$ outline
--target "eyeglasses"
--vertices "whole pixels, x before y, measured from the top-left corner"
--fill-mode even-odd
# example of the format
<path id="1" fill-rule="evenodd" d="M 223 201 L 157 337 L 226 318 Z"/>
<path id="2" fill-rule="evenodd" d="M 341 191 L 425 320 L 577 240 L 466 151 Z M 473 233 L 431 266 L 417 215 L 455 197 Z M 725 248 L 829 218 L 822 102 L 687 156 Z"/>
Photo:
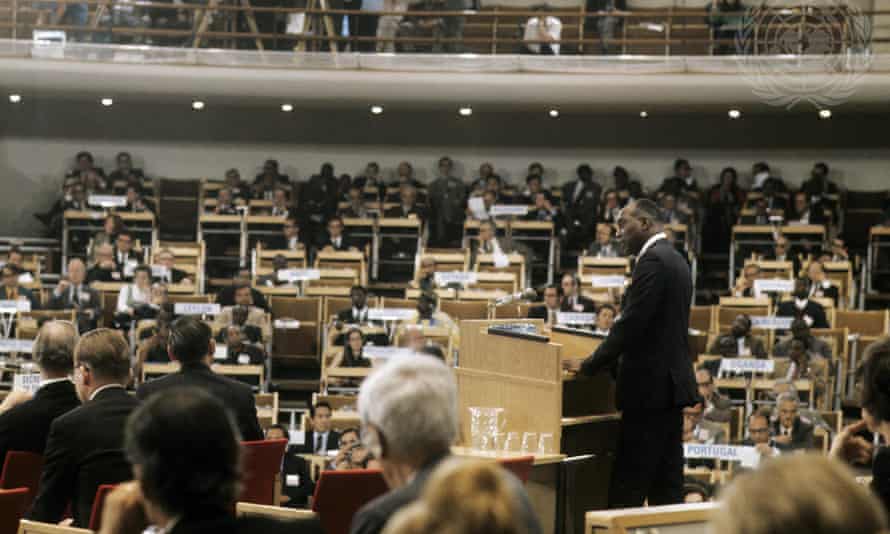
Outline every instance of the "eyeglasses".
<path id="1" fill-rule="evenodd" d="M 756 434 L 765 433 L 769 432 L 769 428 L 749 428 L 749 433 L 752 434 Z"/>
<path id="2" fill-rule="evenodd" d="M 705 386 L 709 386 L 713 384 L 713 382 L 712 381 L 708 381 L 706 382 L 699 382 L 696 384 L 700 387 Z"/>

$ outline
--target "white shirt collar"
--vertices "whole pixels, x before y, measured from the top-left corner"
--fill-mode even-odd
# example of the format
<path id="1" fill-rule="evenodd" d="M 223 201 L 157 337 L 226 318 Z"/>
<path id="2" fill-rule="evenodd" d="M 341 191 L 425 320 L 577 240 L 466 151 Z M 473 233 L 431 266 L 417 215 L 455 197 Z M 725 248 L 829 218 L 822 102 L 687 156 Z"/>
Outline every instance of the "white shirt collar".
<path id="1" fill-rule="evenodd" d="M 124 386 L 117 384 L 108 384 L 98 388 L 90 395 L 89 400 L 91 401 L 101 392 L 107 389 L 117 388 L 124 389 Z"/>
<path id="2" fill-rule="evenodd" d="M 39 387 L 40 388 L 56 383 L 66 381 L 70 381 L 70 378 L 66 377 L 50 379 L 41 380 Z"/>
<path id="3" fill-rule="evenodd" d="M 666 239 L 666 234 L 663 232 L 659 232 L 648 239 L 641 249 L 637 256 L 638 260 L 643 257 L 646 251 L 654 245 L 658 241 L 662 239 Z"/>

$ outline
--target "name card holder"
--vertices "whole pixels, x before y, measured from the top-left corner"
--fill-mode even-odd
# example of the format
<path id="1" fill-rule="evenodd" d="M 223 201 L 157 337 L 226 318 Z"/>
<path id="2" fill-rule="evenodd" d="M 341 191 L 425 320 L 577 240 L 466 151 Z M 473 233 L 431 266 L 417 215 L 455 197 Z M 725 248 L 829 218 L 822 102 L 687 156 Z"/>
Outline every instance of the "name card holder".
<path id="1" fill-rule="evenodd" d="M 11 339 L 8 338 L 4 339 L 0 339 L 0 353 L 26 353 L 30 354 L 32 352 L 33 342 L 32 340 L 16 339 Z"/>
<path id="2" fill-rule="evenodd" d="M 557 312 L 557 324 L 578 325 L 590 325 L 595 324 L 596 315 L 592 313 L 562 312 Z"/>
<path id="3" fill-rule="evenodd" d="M 455 271 L 449 272 L 434 272 L 434 280 L 438 286 L 443 287 L 453 284 L 464 286 L 477 283 L 477 272 Z"/>
<path id="4" fill-rule="evenodd" d="M 717 445 L 704 445 L 688 443 L 684 445 L 684 458 L 689 459 L 711 459 L 716 460 L 741 462 L 741 465 L 745 467 L 755 467 L 759 464 L 760 456 L 755 447 L 751 446 Z"/>
<path id="5" fill-rule="evenodd" d="M 489 211 L 491 216 L 495 217 L 498 216 L 524 216 L 528 214 L 528 205 L 494 204 Z"/>
<path id="6" fill-rule="evenodd" d="M 282 319 L 278 319 L 273 322 L 273 326 L 275 329 L 296 330 L 300 328 L 300 321 L 296 320 Z"/>
<path id="7" fill-rule="evenodd" d="M 127 201 L 126 196 L 120 195 L 88 195 L 88 204 L 92 206 L 98 206 L 104 208 L 121 208 L 127 206 Z"/>
<path id="8" fill-rule="evenodd" d="M 23 298 L 16 300 L 0 300 L 0 313 L 8 314 L 12 314 L 26 312 L 31 312 L 31 302 L 27 299 Z"/>
<path id="9" fill-rule="evenodd" d="M 221 309 L 220 305 L 215 303 L 174 303 L 174 314 L 179 315 L 218 315 Z"/>
<path id="10" fill-rule="evenodd" d="M 368 309 L 368 320 L 385 321 L 401 321 L 413 319 L 417 313 L 414 309 L 408 308 L 378 308 L 374 309 Z"/>
<path id="11" fill-rule="evenodd" d="M 756 297 L 760 297 L 762 293 L 791 293 L 794 289 L 794 280 L 778 279 L 758 279 L 753 282 L 754 293 Z"/>
<path id="12" fill-rule="evenodd" d="M 277 271 L 277 277 L 279 281 L 286 282 L 292 282 L 312 280 L 319 280 L 321 276 L 320 269 L 282 269 Z"/>
<path id="13" fill-rule="evenodd" d="M 751 316 L 752 329 L 769 330 L 786 330 L 790 329 L 793 318 L 789 317 L 765 316 Z"/>
<path id="14" fill-rule="evenodd" d="M 14 375 L 12 391 L 25 392 L 33 394 L 40 388 L 41 377 L 40 373 L 18 373 Z"/>

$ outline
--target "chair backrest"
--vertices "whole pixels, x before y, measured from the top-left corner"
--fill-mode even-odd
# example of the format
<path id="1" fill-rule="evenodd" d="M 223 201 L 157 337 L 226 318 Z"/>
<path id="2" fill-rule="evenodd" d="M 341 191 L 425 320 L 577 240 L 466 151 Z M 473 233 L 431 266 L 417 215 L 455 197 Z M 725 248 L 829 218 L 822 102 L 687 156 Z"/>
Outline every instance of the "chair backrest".
<path id="1" fill-rule="evenodd" d="M 104 484 L 113 486 L 126 481 L 132 480 L 132 468 L 122 449 L 111 449 L 96 453 L 83 462 L 78 474 L 76 498 L 72 503 L 72 512 L 76 525 L 91 525 L 97 504 L 97 498 L 102 493 L 100 489 Z M 98 510 L 101 516 L 101 501 Z M 100 521 L 101 517 L 96 517 L 94 521 Z"/>
<path id="2" fill-rule="evenodd" d="M 689 326 L 700 331 L 705 332 L 711 331 L 713 324 L 713 316 L 714 308 L 711 306 L 692 306 L 690 310 Z"/>
<path id="3" fill-rule="evenodd" d="M 5 533 L 11 533 L 15 532 L 19 525 L 20 520 L 22 519 L 26 510 L 26 502 L 29 497 L 29 488 L 21 488 L 0 490 L 0 532 Z"/>
<path id="4" fill-rule="evenodd" d="M 95 532 L 101 528 L 102 513 L 105 500 L 110 492 L 116 488 L 116 485 L 108 484 L 102 484 L 97 489 L 93 503 L 89 524 L 89 529 Z"/>
<path id="5" fill-rule="evenodd" d="M 33 521 L 23 519 L 19 522 L 17 534 L 95 534 L 90 530 Z"/>
<path id="6" fill-rule="evenodd" d="M 446 313 L 455 320 L 481 320 L 488 319 L 488 303 L 485 301 L 456 301 L 442 300 L 439 304 L 440 310 Z"/>
<path id="7" fill-rule="evenodd" d="M 26 501 L 26 509 L 30 507 L 31 503 L 36 496 L 44 463 L 43 456 L 35 453 L 23 451 L 8 451 L 5 459 L 0 477 L 0 489 L 9 489 L 26 487 L 29 491 Z"/>
<path id="8" fill-rule="evenodd" d="M 271 505 L 276 504 L 276 491 L 279 485 L 276 477 L 280 474 L 281 464 L 287 445 L 287 439 L 279 440 L 251 441 L 243 443 L 245 454 L 243 484 L 243 491 L 238 501 Z"/>
<path id="9" fill-rule="evenodd" d="M 344 470 L 342 471 L 323 471 L 317 481 L 313 499 L 313 510 L 319 514 L 323 531 L 327 534 L 348 534 L 353 517 L 360 508 L 372 500 L 386 493 L 388 489 L 380 470 Z"/>
<path id="10" fill-rule="evenodd" d="M 857 311 L 839 310 L 836 314 L 834 328 L 848 328 L 851 334 L 853 333 L 868 336 L 876 336 L 885 335 L 887 331 L 887 320 L 888 314 L 887 310 L 879 311 Z"/>
<path id="11" fill-rule="evenodd" d="M 528 481 L 534 462 L 534 456 L 528 455 L 530 456 L 526 456 L 511 458 L 504 458 L 498 459 L 498 463 L 504 468 L 509 471 L 515 476 L 524 484 Z"/>

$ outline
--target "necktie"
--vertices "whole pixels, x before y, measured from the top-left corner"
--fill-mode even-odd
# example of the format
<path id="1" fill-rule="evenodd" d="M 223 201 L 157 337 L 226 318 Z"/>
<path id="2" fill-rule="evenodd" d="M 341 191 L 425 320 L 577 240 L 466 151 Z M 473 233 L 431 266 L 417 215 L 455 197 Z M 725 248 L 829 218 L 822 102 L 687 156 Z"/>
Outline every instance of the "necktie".
<path id="1" fill-rule="evenodd" d="M 324 452 L 322 450 L 323 441 L 323 437 L 320 433 L 316 437 L 316 441 L 315 452 L 318 453 Z"/>
<path id="2" fill-rule="evenodd" d="M 79 304 L 80 300 L 80 292 L 79 287 L 75 286 L 74 288 L 73 297 L 73 305 L 76 306 Z"/>

